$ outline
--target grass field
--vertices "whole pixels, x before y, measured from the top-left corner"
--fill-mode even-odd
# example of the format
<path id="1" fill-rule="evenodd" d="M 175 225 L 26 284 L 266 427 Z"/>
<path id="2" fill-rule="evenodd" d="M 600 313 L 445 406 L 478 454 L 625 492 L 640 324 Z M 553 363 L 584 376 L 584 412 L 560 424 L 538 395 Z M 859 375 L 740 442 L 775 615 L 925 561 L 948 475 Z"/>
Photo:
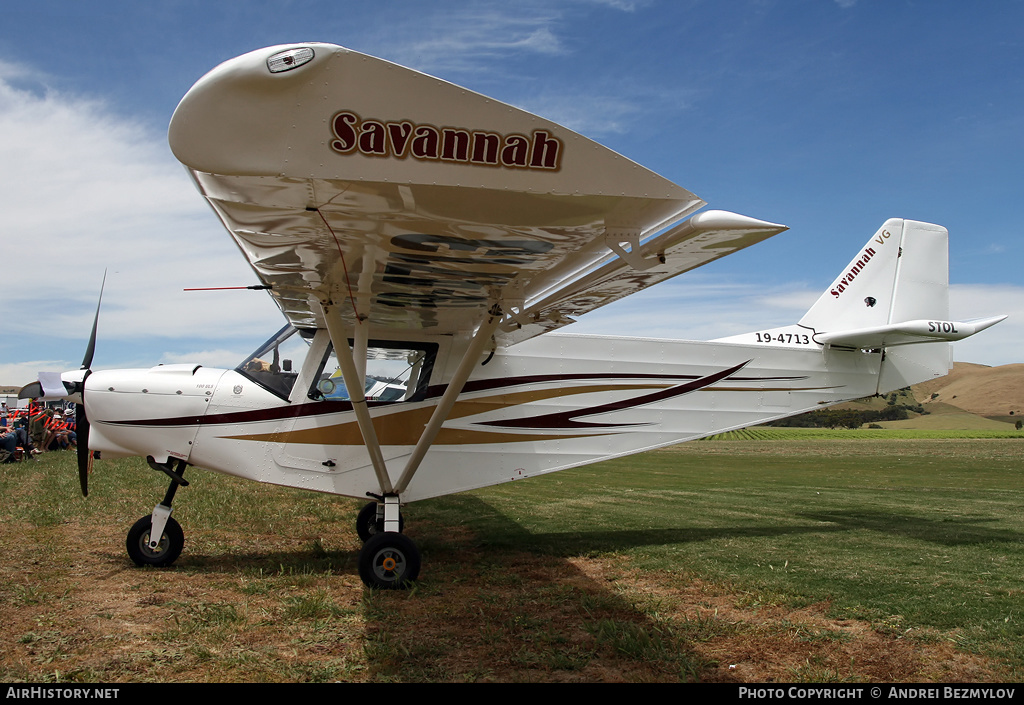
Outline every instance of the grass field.
<path id="1" fill-rule="evenodd" d="M 1020 681 L 1024 676 L 1024 515 L 1024 438 L 907 438 L 903 432 L 827 432 L 823 435 L 787 429 L 750 429 L 783 434 L 704 441 L 406 507 L 407 533 L 424 551 L 424 568 L 417 588 L 398 594 L 365 590 L 355 569 L 359 545 L 352 525 L 360 502 L 255 484 L 193 469 L 191 486 L 179 492 L 174 513 L 186 530 L 186 551 L 171 570 L 137 570 L 124 554 L 124 533 L 163 496 L 164 479 L 137 460 L 97 462 L 87 501 L 78 494 L 73 455 L 51 453 L 35 463 L 0 466 L 0 611 L 0 681 L 817 681 Z"/>

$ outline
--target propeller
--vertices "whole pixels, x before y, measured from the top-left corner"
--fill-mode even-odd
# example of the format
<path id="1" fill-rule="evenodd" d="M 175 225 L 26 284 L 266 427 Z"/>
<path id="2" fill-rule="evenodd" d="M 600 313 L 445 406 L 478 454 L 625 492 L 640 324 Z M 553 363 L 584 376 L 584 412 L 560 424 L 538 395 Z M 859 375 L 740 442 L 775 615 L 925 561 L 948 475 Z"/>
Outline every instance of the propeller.
<path id="1" fill-rule="evenodd" d="M 83 496 L 88 496 L 88 476 L 90 467 L 91 455 L 88 445 L 89 437 L 89 423 L 86 413 L 84 398 L 85 394 L 85 383 L 90 374 L 95 348 L 99 315 L 106 275 L 105 270 L 101 286 L 99 298 L 89 340 L 81 368 L 84 372 L 81 381 L 76 384 L 81 396 L 81 401 L 75 405 L 76 434 L 77 438 L 76 445 L 79 480 Z"/>
<path id="2" fill-rule="evenodd" d="M 75 406 L 78 475 L 83 496 L 88 496 L 88 477 L 91 455 L 88 447 L 89 433 L 89 423 L 86 413 L 84 401 L 85 382 L 91 373 L 91 367 L 95 351 L 99 315 L 106 275 L 105 270 L 90 336 L 79 374 L 69 373 L 63 374 L 40 372 L 38 381 L 25 386 L 19 392 L 19 398 L 41 398 L 45 399 L 66 398 L 72 395 L 78 395 Z"/>

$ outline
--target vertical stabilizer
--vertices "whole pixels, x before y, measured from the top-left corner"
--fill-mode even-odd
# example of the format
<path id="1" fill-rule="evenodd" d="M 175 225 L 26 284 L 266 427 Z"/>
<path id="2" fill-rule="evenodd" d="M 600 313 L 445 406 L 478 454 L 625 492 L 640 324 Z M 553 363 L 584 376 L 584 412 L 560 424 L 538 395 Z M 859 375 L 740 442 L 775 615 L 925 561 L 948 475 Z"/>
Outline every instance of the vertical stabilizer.
<path id="1" fill-rule="evenodd" d="M 946 321 L 949 315 L 948 292 L 948 232 L 940 226 L 910 220 L 892 219 L 884 224 L 801 320 L 801 326 L 813 329 L 818 339 L 823 341 L 845 331 L 856 331 L 923 320 Z M 879 376 L 878 394 L 947 374 L 951 364 L 951 347 L 946 341 L 909 345 L 886 345 Z"/>
<path id="2" fill-rule="evenodd" d="M 905 223 L 902 219 L 890 219 L 876 232 L 800 321 L 799 325 L 821 333 L 866 328 L 884 325 L 890 322 L 890 313 L 893 309 L 895 288 Z"/>

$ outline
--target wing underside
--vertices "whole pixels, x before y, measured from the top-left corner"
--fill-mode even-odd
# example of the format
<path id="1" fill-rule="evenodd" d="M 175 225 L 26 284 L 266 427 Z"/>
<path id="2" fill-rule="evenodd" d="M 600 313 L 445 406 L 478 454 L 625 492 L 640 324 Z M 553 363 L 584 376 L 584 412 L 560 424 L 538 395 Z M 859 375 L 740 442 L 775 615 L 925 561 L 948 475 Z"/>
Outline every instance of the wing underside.
<path id="1" fill-rule="evenodd" d="M 505 346 L 570 323 L 579 315 L 780 232 L 784 227 L 717 211 L 685 219 L 705 204 L 693 194 L 586 138 L 536 116 L 415 71 L 331 45 L 312 44 L 264 49 L 228 62 L 201 79 L 183 99 L 170 125 L 170 144 L 287 318 L 298 328 L 324 327 L 320 302 L 330 301 L 347 322 L 368 321 L 376 328 L 443 334 L 472 331 L 497 303 L 507 318 L 495 337 Z M 305 63 L 274 74 L 284 58 L 300 56 Z"/>

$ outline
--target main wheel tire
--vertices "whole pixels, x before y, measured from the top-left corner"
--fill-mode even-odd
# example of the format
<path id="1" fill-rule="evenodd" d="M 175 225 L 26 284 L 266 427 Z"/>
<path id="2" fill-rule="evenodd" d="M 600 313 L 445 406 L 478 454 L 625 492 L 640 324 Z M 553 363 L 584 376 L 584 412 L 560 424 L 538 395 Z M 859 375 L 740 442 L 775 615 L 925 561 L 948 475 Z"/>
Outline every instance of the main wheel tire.
<path id="1" fill-rule="evenodd" d="M 139 519 L 128 532 L 126 543 L 127 552 L 135 564 L 139 566 L 166 566 L 172 564 L 179 556 L 184 546 L 184 536 L 183 531 L 179 524 L 173 517 L 169 517 L 157 549 L 152 549 L 149 545 L 152 523 L 151 514 Z"/>
<path id="2" fill-rule="evenodd" d="M 403 589 L 418 578 L 421 562 L 419 550 L 409 538 L 399 533 L 389 532 L 372 535 L 365 543 L 359 557 L 359 570 L 361 579 L 369 588 L 384 589 Z"/>
<path id="3" fill-rule="evenodd" d="M 371 537 L 375 535 L 384 533 L 384 527 L 383 520 L 378 520 L 377 515 L 378 502 L 370 502 L 361 509 L 357 517 L 356 524 L 357 533 L 360 539 L 365 543 Z M 399 513 L 399 534 L 404 530 L 404 517 Z"/>

